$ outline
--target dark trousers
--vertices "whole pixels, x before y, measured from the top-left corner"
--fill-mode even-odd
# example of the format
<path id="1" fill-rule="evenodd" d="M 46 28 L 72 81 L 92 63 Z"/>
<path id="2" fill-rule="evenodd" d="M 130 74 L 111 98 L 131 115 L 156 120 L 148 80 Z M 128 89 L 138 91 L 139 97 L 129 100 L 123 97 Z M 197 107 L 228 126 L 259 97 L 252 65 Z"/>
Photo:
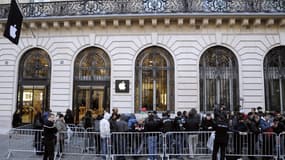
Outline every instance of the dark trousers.
<path id="1" fill-rule="evenodd" d="M 34 146 L 36 150 L 36 154 L 41 154 L 43 152 L 42 137 L 42 132 L 40 131 L 36 131 L 35 133 L 34 142 Z"/>
<path id="2" fill-rule="evenodd" d="M 62 153 L 63 152 L 64 144 L 64 139 L 59 139 L 58 142 L 59 140 L 58 144 L 59 142 L 59 153 Z"/>
<path id="3" fill-rule="evenodd" d="M 51 140 L 45 140 L 45 150 L 43 160 L 54 160 L 55 144 L 55 139 Z"/>
<path id="4" fill-rule="evenodd" d="M 220 160 L 224 160 L 225 158 L 225 151 L 227 144 L 227 143 L 222 142 L 218 142 L 214 141 L 213 152 L 212 156 L 212 160 L 217 160 L 217 154 L 220 148 Z"/>

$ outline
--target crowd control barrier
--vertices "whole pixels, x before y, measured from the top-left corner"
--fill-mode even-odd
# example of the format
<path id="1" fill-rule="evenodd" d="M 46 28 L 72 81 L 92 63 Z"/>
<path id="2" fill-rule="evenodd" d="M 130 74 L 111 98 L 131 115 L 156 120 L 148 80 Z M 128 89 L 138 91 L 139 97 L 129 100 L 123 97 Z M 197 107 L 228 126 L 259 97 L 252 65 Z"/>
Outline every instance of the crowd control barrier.
<path id="1" fill-rule="evenodd" d="M 9 134 L 8 153 L 7 158 L 9 158 L 13 153 L 14 152 L 33 152 L 37 154 L 42 154 L 44 149 L 43 144 L 43 138 L 42 134 L 43 132 L 42 130 L 28 129 L 11 129 L 8 134 Z"/>
<path id="2" fill-rule="evenodd" d="M 143 156 L 151 158 L 169 159 L 170 158 L 182 158 L 185 156 L 192 158 L 202 156 L 211 157 L 213 148 L 213 140 L 214 132 L 205 132 L 201 131 L 189 132 L 169 132 L 165 133 L 159 132 L 114 132 L 108 137 L 102 138 L 99 132 L 92 128 L 85 129 L 81 127 L 69 126 L 67 131 L 58 133 L 56 152 L 59 152 L 64 155 L 78 155 L 82 156 L 89 155 L 106 158 L 107 159 L 114 159 L 117 157 L 139 157 Z M 253 157 L 281 159 L 285 157 L 285 132 L 278 135 L 274 133 L 264 133 L 258 134 L 238 132 L 228 132 L 228 144 L 226 150 L 226 157 L 242 158 L 249 157 L 247 158 Z M 9 142 L 7 159 L 9 159 L 14 152 L 30 152 L 36 154 L 42 153 L 44 149 L 43 140 L 43 130 L 27 129 L 20 129 L 16 128 L 9 131 Z"/>

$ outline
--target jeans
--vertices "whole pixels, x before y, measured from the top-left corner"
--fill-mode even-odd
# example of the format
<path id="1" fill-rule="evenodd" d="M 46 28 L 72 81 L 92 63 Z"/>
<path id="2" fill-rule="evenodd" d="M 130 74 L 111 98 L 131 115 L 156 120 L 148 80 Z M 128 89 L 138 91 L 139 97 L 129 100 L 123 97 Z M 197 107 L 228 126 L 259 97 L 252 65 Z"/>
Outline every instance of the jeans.
<path id="1" fill-rule="evenodd" d="M 107 155 L 108 155 L 108 149 L 107 138 L 101 138 L 101 154 L 103 155 L 102 158 L 103 159 L 105 160 Z"/>
<path id="2" fill-rule="evenodd" d="M 148 153 L 150 154 L 149 159 L 151 160 L 155 160 L 156 158 L 155 154 L 157 154 L 157 136 L 150 135 L 148 138 Z"/>

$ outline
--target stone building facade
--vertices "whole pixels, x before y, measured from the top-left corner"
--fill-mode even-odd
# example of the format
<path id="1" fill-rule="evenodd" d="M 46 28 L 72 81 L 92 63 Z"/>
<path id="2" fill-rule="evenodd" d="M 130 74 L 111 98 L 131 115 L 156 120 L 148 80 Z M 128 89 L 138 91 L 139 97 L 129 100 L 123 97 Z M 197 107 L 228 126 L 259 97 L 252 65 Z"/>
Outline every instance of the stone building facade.
<path id="1" fill-rule="evenodd" d="M 93 1 L 68 1 L 28 3 L 19 3 L 25 16 L 20 41 L 18 45 L 13 44 L 3 37 L 0 38 L 0 128 L 10 129 L 11 125 L 12 115 L 18 108 L 21 113 L 23 123 L 32 123 L 34 107 L 38 106 L 43 110 L 48 107 L 54 112 L 65 112 L 68 107 L 75 113 L 78 122 L 87 110 L 91 110 L 95 115 L 101 113 L 104 109 L 109 111 L 114 107 L 118 107 L 120 112 L 127 113 L 139 113 L 142 109 L 162 111 L 169 110 L 175 112 L 195 108 L 202 112 L 211 111 L 214 104 L 225 104 L 230 111 L 243 109 L 247 111 L 254 107 L 261 106 L 267 110 L 284 111 L 285 77 L 285 48 L 285 4 L 283 0 L 272 1 L 264 0 L 239 0 L 233 1 L 215 0 L 105 0 Z M 0 4 L 0 29 L 3 33 L 8 12 L 9 4 Z"/>

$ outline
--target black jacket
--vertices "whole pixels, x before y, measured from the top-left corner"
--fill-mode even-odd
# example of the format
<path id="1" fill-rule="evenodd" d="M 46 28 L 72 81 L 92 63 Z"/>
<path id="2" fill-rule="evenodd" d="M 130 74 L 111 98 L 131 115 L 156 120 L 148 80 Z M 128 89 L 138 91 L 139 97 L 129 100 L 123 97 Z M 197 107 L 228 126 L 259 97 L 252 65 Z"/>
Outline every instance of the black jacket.
<path id="1" fill-rule="evenodd" d="M 228 133 L 227 133 L 229 130 L 229 126 L 227 122 L 217 121 L 214 126 L 215 134 L 215 142 L 222 143 L 227 143 L 228 141 Z"/>
<path id="2" fill-rule="evenodd" d="M 175 130 L 174 129 L 174 124 L 173 120 L 169 117 L 164 117 L 162 120 L 162 132 L 166 133 L 167 132 Z"/>
<path id="3" fill-rule="evenodd" d="M 186 131 L 197 131 L 199 130 L 199 126 L 200 120 L 199 118 L 201 117 L 195 116 L 191 116 L 193 117 L 189 117 L 186 121 L 185 127 Z"/>
<path id="4" fill-rule="evenodd" d="M 49 121 L 45 121 L 47 122 L 44 124 L 44 131 L 43 133 L 45 141 L 48 141 L 55 140 L 57 131 L 57 129 L 53 122 Z"/>
<path id="5" fill-rule="evenodd" d="M 146 132 L 158 132 L 160 131 L 161 123 L 159 119 L 147 118 L 145 122 L 145 124 L 144 128 Z"/>
<path id="6" fill-rule="evenodd" d="M 201 125 L 201 129 L 204 131 L 213 131 L 214 127 L 214 120 L 213 119 L 207 120 L 205 117 L 202 121 Z"/>

